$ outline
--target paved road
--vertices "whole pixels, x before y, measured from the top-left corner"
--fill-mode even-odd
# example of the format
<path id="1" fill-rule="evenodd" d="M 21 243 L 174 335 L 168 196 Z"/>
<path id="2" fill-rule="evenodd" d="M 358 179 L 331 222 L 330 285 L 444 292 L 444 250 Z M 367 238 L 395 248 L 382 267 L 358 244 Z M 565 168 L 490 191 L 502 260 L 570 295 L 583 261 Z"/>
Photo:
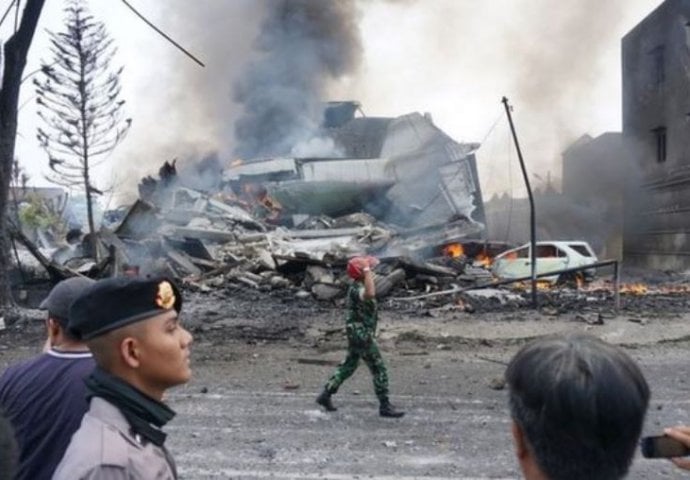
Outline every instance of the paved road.
<path id="1" fill-rule="evenodd" d="M 169 445 L 177 459 L 182 479 L 415 479 L 519 479 L 519 472 L 512 451 L 505 391 L 490 388 L 503 373 L 504 366 L 524 339 L 555 331 L 583 329 L 625 346 L 642 367 L 654 393 L 644 433 L 655 434 L 667 425 L 690 422 L 690 320 L 680 317 L 668 319 L 655 319 L 644 325 L 621 319 L 607 322 L 604 328 L 561 319 L 477 321 L 473 318 L 429 323 L 406 322 L 407 331 L 391 320 L 381 337 L 384 355 L 389 365 L 393 401 L 408 412 L 402 420 L 382 419 L 377 414 L 369 373 L 363 367 L 345 384 L 334 400 L 341 409 L 332 414 L 323 413 L 313 400 L 343 354 L 341 337 L 318 332 L 304 340 L 254 344 L 231 340 L 219 331 L 200 333 L 193 347 L 194 379 L 190 384 L 172 391 L 168 399 L 179 414 L 169 426 Z M 39 323 L 35 328 L 15 335 L 0 334 L 0 369 L 17 360 L 38 353 L 44 339 Z M 689 478 L 667 461 L 636 458 L 629 479 Z M 316 341 L 319 337 L 332 338 L 328 341 Z"/>
<path id="2" fill-rule="evenodd" d="M 170 394 L 170 400 L 179 414 L 169 428 L 170 446 L 178 460 L 182 477 L 187 479 L 264 478 L 291 479 L 413 479 L 487 479 L 520 478 L 512 452 L 505 391 L 490 388 L 491 381 L 500 376 L 505 368 L 499 362 L 507 360 L 517 347 L 385 352 L 391 367 L 394 400 L 409 413 L 401 420 L 382 419 L 378 416 L 367 369 L 359 370 L 335 398 L 339 411 L 332 414 L 323 413 L 313 402 L 315 394 L 333 367 L 299 363 L 306 358 L 337 362 L 342 352 L 317 353 L 312 349 L 282 345 L 240 345 L 208 348 L 202 344 L 201 351 L 212 352 L 196 366 L 194 383 Z M 642 364 L 654 393 L 645 431 L 652 433 L 666 425 L 690 421 L 690 380 L 688 376 L 687 343 L 662 346 L 645 346 L 629 351 Z M 667 461 L 652 460 L 636 459 L 629 478 L 686 478 Z"/>

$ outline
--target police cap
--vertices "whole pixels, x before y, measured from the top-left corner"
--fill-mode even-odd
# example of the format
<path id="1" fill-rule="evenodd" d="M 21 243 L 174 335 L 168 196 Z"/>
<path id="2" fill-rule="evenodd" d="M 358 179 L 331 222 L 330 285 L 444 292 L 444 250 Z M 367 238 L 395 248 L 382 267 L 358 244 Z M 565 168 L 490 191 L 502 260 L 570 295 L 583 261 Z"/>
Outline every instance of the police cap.
<path id="1" fill-rule="evenodd" d="M 100 280 L 86 290 L 70 305 L 68 331 L 77 338 L 84 340 L 88 340 L 125 326 L 157 315 L 173 309 L 179 312 L 182 305 L 182 297 L 179 290 L 172 280 L 165 278 L 143 279 L 122 277 Z"/>

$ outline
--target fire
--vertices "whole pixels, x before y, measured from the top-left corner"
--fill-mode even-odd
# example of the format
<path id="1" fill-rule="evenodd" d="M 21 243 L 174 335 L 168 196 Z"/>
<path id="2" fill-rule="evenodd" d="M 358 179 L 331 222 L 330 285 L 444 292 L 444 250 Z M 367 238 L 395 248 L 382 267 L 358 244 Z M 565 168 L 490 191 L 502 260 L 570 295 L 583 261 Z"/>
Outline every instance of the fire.
<path id="1" fill-rule="evenodd" d="M 237 167 L 243 164 L 243 160 L 241 159 L 235 159 L 230 163 L 230 167 Z"/>
<path id="2" fill-rule="evenodd" d="M 538 291 L 548 291 L 552 289 L 554 285 L 549 281 L 537 279 L 536 283 L 536 287 Z M 525 281 L 523 282 L 516 282 L 513 288 L 517 290 L 527 291 L 531 289 L 531 282 Z"/>
<path id="3" fill-rule="evenodd" d="M 450 244 L 443 248 L 443 254 L 452 258 L 456 258 L 460 257 L 464 255 L 464 250 L 462 245 L 458 243 L 453 243 L 455 244 Z"/>
<path id="4" fill-rule="evenodd" d="M 478 265 L 480 265 L 486 267 L 490 266 L 492 263 L 492 258 L 484 252 L 480 252 L 474 259 L 474 263 Z"/>
<path id="5" fill-rule="evenodd" d="M 690 293 L 690 284 L 660 285 L 637 283 L 625 283 L 620 285 L 619 292 L 623 294 L 636 295 L 650 295 L 685 294 Z M 599 279 L 589 283 L 581 289 L 593 292 L 601 290 L 612 290 L 613 286 L 610 280 Z"/>
<path id="6" fill-rule="evenodd" d="M 647 285 L 640 283 L 635 283 L 633 284 L 623 284 L 620 289 L 620 293 L 629 293 L 635 295 L 642 295 L 647 294 L 649 290 Z"/>

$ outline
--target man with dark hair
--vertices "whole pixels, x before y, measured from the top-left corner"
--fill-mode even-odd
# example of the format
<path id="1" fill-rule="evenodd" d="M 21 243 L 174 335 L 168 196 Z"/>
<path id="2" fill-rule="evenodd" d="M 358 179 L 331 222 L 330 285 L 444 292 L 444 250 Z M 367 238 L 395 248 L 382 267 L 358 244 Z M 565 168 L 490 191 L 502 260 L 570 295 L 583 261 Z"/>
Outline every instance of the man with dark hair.
<path id="1" fill-rule="evenodd" d="M 69 306 L 94 280 L 82 277 L 75 277 L 59 282 L 39 307 L 48 311 L 46 325 L 48 336 L 44 353 L 27 361 L 9 367 L 0 378 L 0 407 L 4 410 L 14 429 L 19 449 L 19 463 L 15 479 L 37 480 L 50 479 L 65 451 L 72 435 L 77 429 L 88 407 L 84 379 L 96 367 L 92 356 L 85 344 L 74 338 L 66 328 Z"/>
<path id="2" fill-rule="evenodd" d="M 68 329 L 84 340 L 93 353 L 97 366 L 86 381 L 90 406 L 54 475 L 54 480 L 177 479 L 174 461 L 164 445 L 166 434 L 160 429 L 176 414 L 162 401 L 165 390 L 173 386 L 185 383 L 190 379 L 189 350 L 193 336 L 181 326 L 178 316 L 182 303 L 181 294 L 172 281 L 165 279 L 135 279 L 122 277 L 98 281 L 71 305 Z"/>
<path id="3" fill-rule="evenodd" d="M 592 336 L 575 334 L 539 339 L 522 348 L 511 361 L 506 372 L 516 454 L 526 480 L 614 480 L 623 478 L 627 472 L 637 446 L 649 400 L 649 388 L 639 368 L 625 352 Z"/>

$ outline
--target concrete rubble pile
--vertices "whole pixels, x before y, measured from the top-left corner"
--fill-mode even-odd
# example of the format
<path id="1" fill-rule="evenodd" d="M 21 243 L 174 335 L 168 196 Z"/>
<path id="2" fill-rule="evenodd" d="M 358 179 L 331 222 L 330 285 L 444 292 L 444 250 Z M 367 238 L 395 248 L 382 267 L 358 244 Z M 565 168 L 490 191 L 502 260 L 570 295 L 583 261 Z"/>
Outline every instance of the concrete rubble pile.
<path id="1" fill-rule="evenodd" d="M 298 297 L 312 296 L 320 300 L 330 300 L 343 295 L 347 284 L 344 268 L 348 258 L 358 254 L 376 254 L 384 261 L 378 270 L 378 291 L 380 296 L 386 296 L 396 287 L 421 293 L 445 288 L 457 281 L 466 284 L 486 279 L 489 274 L 486 270 L 475 268 L 468 274 L 471 268 L 466 258 L 453 259 L 444 255 L 438 247 L 454 234 L 454 224 L 434 228 L 400 229 L 386 224 L 365 213 L 359 212 L 333 218 L 324 215 L 310 216 L 295 227 L 275 225 L 255 217 L 243 203 L 222 194 L 211 195 L 183 187 L 172 187 L 162 207 L 143 200 L 137 201 L 113 230 L 102 230 L 100 240 L 110 259 L 108 263 L 111 275 L 136 271 L 139 275 L 160 274 L 169 275 L 203 291 L 230 286 L 243 286 L 264 291 L 290 289 Z"/>
<path id="2" fill-rule="evenodd" d="M 147 176 L 139 183 L 139 198 L 122 216 L 100 230 L 97 242 L 86 241 L 58 249 L 40 262 L 56 277 L 79 273 L 95 277 L 114 275 L 168 275 L 203 290 L 235 285 L 260 290 L 293 289 L 295 295 L 327 300 L 343 296 L 347 280 L 343 269 L 349 256 L 372 253 L 383 260 L 377 271 L 379 296 L 390 295 L 394 289 L 402 289 L 400 297 L 487 282 L 491 275 L 484 268 L 472 266 L 471 255 L 454 258 L 444 253 L 444 246 L 458 242 L 481 242 L 485 220 L 474 154 L 479 145 L 457 143 L 435 126 L 429 116 L 415 113 L 393 118 L 355 117 L 356 102 L 336 102 L 328 107 L 322 134 L 332 139 L 337 148 L 331 156 L 255 159 L 226 167 L 212 174 L 213 183 L 202 187 L 177 172 L 175 162 L 165 162 L 156 179 Z M 90 245 L 97 243 L 97 253 Z"/>

